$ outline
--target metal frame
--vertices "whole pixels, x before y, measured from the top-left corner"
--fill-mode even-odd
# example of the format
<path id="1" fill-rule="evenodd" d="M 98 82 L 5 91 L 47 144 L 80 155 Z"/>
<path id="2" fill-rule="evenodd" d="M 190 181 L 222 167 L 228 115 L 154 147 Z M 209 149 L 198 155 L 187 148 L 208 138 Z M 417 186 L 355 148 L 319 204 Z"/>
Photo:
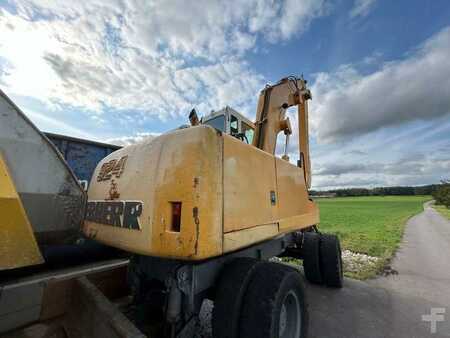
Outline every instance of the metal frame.
<path id="1" fill-rule="evenodd" d="M 36 322 L 53 318 L 48 314 L 64 308 L 70 302 L 69 291 L 61 293 L 62 288 L 67 290 L 71 289 L 73 281 L 81 277 L 117 271 L 117 269 L 125 269 L 129 262 L 128 259 L 113 259 L 52 271 L 48 271 L 21 278 L 13 278 L 7 274 L 0 281 L 0 335 L 8 331 Z M 51 302 L 48 301 L 55 296 L 60 297 Z M 63 315 L 63 312 L 56 314 L 59 316 Z"/>

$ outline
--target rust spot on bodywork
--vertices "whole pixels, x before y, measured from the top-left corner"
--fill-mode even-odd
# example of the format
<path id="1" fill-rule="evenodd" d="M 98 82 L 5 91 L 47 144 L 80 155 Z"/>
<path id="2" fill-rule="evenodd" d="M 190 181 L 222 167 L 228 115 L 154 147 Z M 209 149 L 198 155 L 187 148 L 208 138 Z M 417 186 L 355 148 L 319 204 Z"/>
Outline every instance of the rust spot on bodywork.
<path id="1" fill-rule="evenodd" d="M 196 188 L 198 187 L 199 183 L 199 177 L 194 177 L 194 183 L 193 187 Z"/>
<path id="2" fill-rule="evenodd" d="M 200 223 L 198 215 L 199 212 L 198 207 L 194 207 L 193 210 L 193 216 L 194 222 L 196 226 L 195 244 L 194 248 L 195 250 L 195 254 L 197 254 L 198 250 L 199 232 L 200 232 L 199 225 Z"/>
<path id="3" fill-rule="evenodd" d="M 99 232 L 95 229 L 89 229 L 88 235 L 87 233 L 88 238 L 95 239 L 97 235 L 97 232 Z"/>

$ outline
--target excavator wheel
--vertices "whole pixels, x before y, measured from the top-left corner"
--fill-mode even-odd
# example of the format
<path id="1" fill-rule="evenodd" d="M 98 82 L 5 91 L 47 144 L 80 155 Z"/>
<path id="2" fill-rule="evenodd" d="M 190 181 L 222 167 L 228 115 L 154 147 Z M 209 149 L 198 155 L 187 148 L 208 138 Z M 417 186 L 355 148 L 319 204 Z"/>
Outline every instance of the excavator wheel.
<path id="1" fill-rule="evenodd" d="M 321 235 L 315 232 L 305 232 L 304 235 L 302 249 L 304 271 L 306 279 L 311 283 L 316 284 L 323 284 L 323 278 L 321 266 L 320 251 L 321 239 Z"/>
<path id="2" fill-rule="evenodd" d="M 242 300 L 247 289 L 248 284 L 255 268 L 263 262 L 252 258 L 243 257 L 234 259 L 227 263 L 220 274 L 216 289 L 212 319 L 212 329 L 214 338 L 239 338 L 239 319 L 241 311 Z"/>
<path id="3" fill-rule="evenodd" d="M 239 337 L 278 338 L 303 338 L 307 336 L 308 320 L 307 306 L 305 301 L 301 275 L 297 270 L 282 264 L 265 262 L 256 266 L 243 301 L 239 329 L 240 333 Z"/>
<path id="4" fill-rule="evenodd" d="M 321 264 L 322 274 L 325 284 L 329 287 L 342 288 L 343 284 L 343 269 L 342 264 L 341 249 L 339 240 L 337 236 L 328 234 L 321 234 L 320 247 L 320 258 Z"/>

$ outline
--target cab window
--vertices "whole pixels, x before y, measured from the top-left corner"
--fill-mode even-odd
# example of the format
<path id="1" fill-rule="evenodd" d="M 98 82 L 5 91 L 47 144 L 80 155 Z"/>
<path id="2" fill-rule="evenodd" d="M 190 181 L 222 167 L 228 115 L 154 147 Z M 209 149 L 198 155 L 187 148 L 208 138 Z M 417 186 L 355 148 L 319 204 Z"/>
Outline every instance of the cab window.
<path id="1" fill-rule="evenodd" d="M 224 115 L 220 115 L 205 122 L 204 123 L 204 124 L 209 125 L 221 131 L 225 131 L 225 117 Z"/>
<path id="2" fill-rule="evenodd" d="M 237 134 L 239 132 L 238 129 L 238 120 L 235 116 L 231 115 L 230 120 L 230 134 L 233 135 Z"/>
<path id="3" fill-rule="evenodd" d="M 252 144 L 254 133 L 254 129 L 249 125 L 244 122 L 242 122 L 242 132 L 245 136 L 246 138 L 246 142 L 247 140 L 249 144 Z"/>

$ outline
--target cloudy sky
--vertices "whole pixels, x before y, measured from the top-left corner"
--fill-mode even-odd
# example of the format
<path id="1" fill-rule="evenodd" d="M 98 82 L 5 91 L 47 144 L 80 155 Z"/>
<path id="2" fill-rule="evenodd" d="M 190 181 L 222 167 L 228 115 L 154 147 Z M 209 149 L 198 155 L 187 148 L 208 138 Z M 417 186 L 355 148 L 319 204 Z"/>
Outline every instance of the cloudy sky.
<path id="1" fill-rule="evenodd" d="M 417 0 L 293 0 L 161 1 L 109 0 L 76 1 L 24 0 L 20 1 L 4 0 L 0 2 L 0 88 L 10 96 L 42 130 L 102 141 L 127 143 L 151 135 L 156 135 L 185 123 L 188 112 L 194 106 L 202 115 L 229 105 L 253 119 L 259 90 L 287 75 L 304 75 L 311 85 L 313 99 L 310 105 L 310 125 L 312 136 L 313 187 L 317 189 L 389 185 L 415 185 L 436 183 L 450 175 L 450 2 L 446 0 L 421 1 Z"/>

